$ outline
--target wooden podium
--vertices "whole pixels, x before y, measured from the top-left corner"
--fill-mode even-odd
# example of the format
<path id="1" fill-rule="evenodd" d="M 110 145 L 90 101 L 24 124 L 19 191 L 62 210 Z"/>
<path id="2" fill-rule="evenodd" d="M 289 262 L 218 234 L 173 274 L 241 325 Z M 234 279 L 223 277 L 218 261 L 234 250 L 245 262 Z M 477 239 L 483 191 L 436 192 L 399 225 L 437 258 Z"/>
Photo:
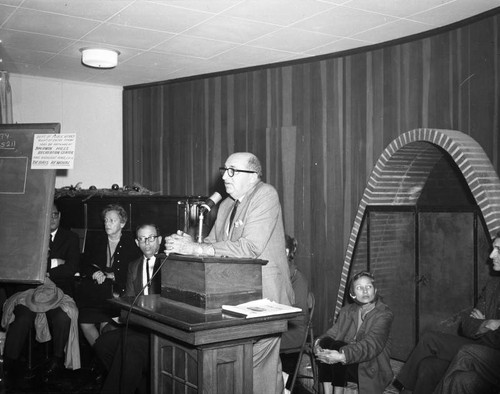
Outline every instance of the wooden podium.
<path id="1" fill-rule="evenodd" d="M 265 261 L 259 260 L 185 256 L 170 256 L 162 268 L 162 295 L 141 296 L 132 306 L 133 298 L 127 297 L 111 300 L 113 304 L 122 308 L 122 318 L 151 330 L 151 392 L 155 393 L 244 394 L 253 394 L 253 343 L 260 337 L 279 334 L 287 330 L 287 321 L 300 313 L 295 313 L 248 319 L 225 314 L 221 310 L 222 303 L 234 304 L 262 298 L 261 268 Z"/>
<path id="2" fill-rule="evenodd" d="M 243 258 L 199 256 L 190 256 L 171 254 L 162 267 L 161 278 L 161 295 L 166 298 L 183 303 L 204 312 L 208 312 L 220 309 L 223 304 L 229 304 L 234 305 L 262 298 L 262 265 L 268 264 L 266 260 Z"/>

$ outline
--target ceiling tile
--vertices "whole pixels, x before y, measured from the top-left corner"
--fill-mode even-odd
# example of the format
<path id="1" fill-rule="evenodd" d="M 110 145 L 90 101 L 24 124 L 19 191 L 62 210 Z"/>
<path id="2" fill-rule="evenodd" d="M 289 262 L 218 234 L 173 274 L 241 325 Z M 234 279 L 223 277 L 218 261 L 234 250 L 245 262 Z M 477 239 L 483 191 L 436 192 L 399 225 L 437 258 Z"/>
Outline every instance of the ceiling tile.
<path id="1" fill-rule="evenodd" d="M 126 76 L 130 74 L 141 75 L 137 83 L 146 83 L 163 81 L 168 79 L 175 78 L 174 73 L 178 70 L 183 69 L 180 67 L 165 68 L 149 67 L 146 65 L 141 66 L 131 65 L 124 65 L 122 69 Z"/>
<path id="2" fill-rule="evenodd" d="M 237 18 L 221 16 L 217 16 L 197 26 L 192 28 L 186 33 L 192 36 L 204 37 L 215 40 L 226 41 L 237 43 L 244 43 L 255 39 L 261 36 L 280 29 L 278 27 L 268 24 L 255 22 Z"/>
<path id="3" fill-rule="evenodd" d="M 411 19 L 436 26 L 441 26 L 465 19 L 472 16 L 482 13 L 492 8 L 500 6 L 500 0 L 456 0 L 453 2 L 444 4 L 427 11 L 422 12 L 412 16 Z"/>
<path id="4" fill-rule="evenodd" d="M 323 46 L 311 49 L 312 50 L 306 51 L 311 55 L 319 55 L 332 54 L 336 52 L 340 52 L 369 45 L 372 43 L 366 41 L 347 38 L 344 38 L 339 40 Z"/>
<path id="5" fill-rule="evenodd" d="M 330 10 L 297 23 L 292 26 L 294 27 L 342 37 L 348 37 L 354 34 L 386 23 L 394 20 L 395 18 L 379 14 L 349 8 L 341 6 L 336 6 Z"/>
<path id="6" fill-rule="evenodd" d="M 86 79 L 86 82 L 91 83 L 107 85 L 127 86 L 148 83 L 157 82 L 158 80 L 137 71 L 133 73 L 113 72 L 105 73 L 91 76 Z M 115 71 L 113 70 L 107 70 L 110 71 Z"/>
<path id="7" fill-rule="evenodd" d="M 173 76 L 176 78 L 203 74 L 219 72 L 228 70 L 228 64 L 230 69 L 237 69 L 242 67 L 241 64 L 237 63 L 220 62 L 215 59 L 210 59 L 208 60 L 202 60 L 199 62 L 191 64 L 178 70 L 173 73 Z"/>
<path id="8" fill-rule="evenodd" d="M 83 72 L 87 74 L 91 73 L 93 69 L 85 66 L 82 64 L 80 58 L 71 57 L 69 56 L 58 56 L 52 58 L 44 64 L 44 68 L 50 68 L 55 67 L 63 69 L 76 69 L 81 72 Z"/>
<path id="9" fill-rule="evenodd" d="M 366 31 L 358 34 L 354 34 L 352 38 L 366 41 L 372 43 L 378 43 L 413 35 L 426 31 L 433 27 L 423 23 L 406 20 L 401 19 Z"/>
<path id="10" fill-rule="evenodd" d="M 42 64 L 47 61 L 54 56 L 54 53 L 50 53 L 30 50 L 23 50 L 15 48 L 10 48 L 2 46 L 0 49 L 0 55 L 2 62 L 6 62 L 23 63 L 34 65 L 38 65 Z"/>
<path id="11" fill-rule="evenodd" d="M 55 53 L 59 52 L 69 45 L 74 42 L 74 40 L 58 37 L 49 36 L 32 33 L 17 32 L 12 30 L 0 29 L 0 38 L 3 46 L 14 47 L 23 50 L 35 50 Z"/>
<path id="12" fill-rule="evenodd" d="M 96 0 L 74 1 L 54 1 L 24 0 L 22 7 L 27 8 L 54 13 L 63 15 L 74 16 L 102 21 L 108 19 L 122 9 L 131 4 L 134 3 L 134 0 Z"/>
<path id="13" fill-rule="evenodd" d="M 246 1 L 247 0 L 209 0 L 211 1 L 203 0 L 168 0 L 168 5 L 171 6 L 190 10 L 194 10 L 216 14 L 220 13 L 237 5 Z M 165 0 L 150 0 L 150 3 L 165 4 Z"/>
<path id="14" fill-rule="evenodd" d="M 261 64 L 265 64 L 277 62 L 289 55 L 285 52 L 278 51 L 262 48 L 257 48 L 249 46 L 240 46 L 215 57 L 214 60 L 226 62 L 227 61 L 245 66 L 251 66 Z"/>
<path id="15" fill-rule="evenodd" d="M 347 4 L 352 0 L 317 0 L 322 2 L 335 4 L 338 5 Z"/>
<path id="16" fill-rule="evenodd" d="M 127 61 L 127 64 L 134 66 L 138 66 L 158 68 L 167 68 L 167 69 L 184 67 L 190 63 L 190 59 L 186 57 L 177 55 L 161 53 L 151 52 L 145 52 L 141 53 Z"/>
<path id="17" fill-rule="evenodd" d="M 352 8 L 398 17 L 407 17 L 413 14 L 434 8 L 438 5 L 455 0 L 442 0 L 438 1 L 434 0 L 386 0 L 382 1 L 364 0 L 351 0 L 344 5 L 347 7 Z"/>
<path id="18" fill-rule="evenodd" d="M 154 82 L 148 79 L 147 69 L 143 68 L 129 68 L 127 69 L 123 67 L 119 69 L 118 67 L 111 69 L 90 69 L 91 73 L 87 74 L 87 81 L 92 83 L 107 84 L 111 81 L 115 84 L 120 85 L 124 83 L 131 84 Z M 137 77 L 140 73 L 140 78 Z"/>
<path id="19" fill-rule="evenodd" d="M 13 14 L 16 9 L 13 7 L 8 6 L 0 5 L 0 26 Z"/>
<path id="20" fill-rule="evenodd" d="M 59 56 L 51 59 L 40 67 L 38 67 L 40 76 L 46 77 L 75 80 L 79 80 L 87 78 L 93 72 L 90 68 L 83 66 L 79 60 L 72 58 L 63 56 Z"/>
<path id="21" fill-rule="evenodd" d="M 67 16 L 62 16 L 54 14 L 24 9 L 19 9 L 2 27 L 20 31 L 33 32 L 67 38 L 78 38 L 97 26 L 98 22 Z"/>
<path id="22" fill-rule="evenodd" d="M 21 63 L 9 62 L 4 62 L 3 61 L 2 66 L 9 70 L 10 73 L 16 74 L 27 75 L 38 76 L 42 76 L 41 74 L 41 70 L 39 66 L 35 65 Z"/>
<path id="23" fill-rule="evenodd" d="M 198 12 L 200 11 L 187 10 L 169 6 L 164 3 L 151 3 L 142 1 L 135 3 L 109 20 L 112 23 L 129 26 L 140 27 L 160 31 L 175 33 L 181 32 L 211 17 L 213 14 Z"/>
<path id="24" fill-rule="evenodd" d="M 14 6 L 18 6 L 23 0 L 0 0 L 0 4 L 10 5 Z"/>
<path id="25" fill-rule="evenodd" d="M 316 1 L 316 0 L 248 0 L 235 6 L 226 12 L 225 15 L 243 18 L 251 20 L 276 24 L 282 26 L 286 26 L 310 16 L 311 14 L 315 14 L 326 10 L 332 8 L 331 4 Z"/>
<path id="26" fill-rule="evenodd" d="M 186 36 L 187 35 L 179 35 L 155 47 L 155 51 L 162 51 L 175 54 L 207 59 L 233 48 L 239 44 L 237 44 L 221 41 L 209 40 L 202 38 Z"/>
<path id="27" fill-rule="evenodd" d="M 98 27 L 82 38 L 86 41 L 90 41 L 98 43 L 104 43 L 109 45 L 131 47 L 129 48 L 149 49 L 154 47 L 160 43 L 173 37 L 173 34 L 164 32 L 147 30 L 146 29 L 120 25 L 112 24 L 106 24 Z"/>
<path id="28" fill-rule="evenodd" d="M 340 38 L 331 35 L 303 30 L 294 28 L 285 28 L 259 38 L 250 42 L 251 46 L 257 46 L 272 49 L 294 52 L 303 52 L 313 47 L 327 44 Z"/>

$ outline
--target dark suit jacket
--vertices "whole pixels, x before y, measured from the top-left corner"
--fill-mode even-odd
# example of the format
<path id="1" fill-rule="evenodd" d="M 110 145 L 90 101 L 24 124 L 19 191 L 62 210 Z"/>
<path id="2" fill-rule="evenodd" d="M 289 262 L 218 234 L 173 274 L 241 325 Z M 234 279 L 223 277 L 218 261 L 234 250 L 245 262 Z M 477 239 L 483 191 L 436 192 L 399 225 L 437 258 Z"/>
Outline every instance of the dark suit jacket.
<path id="1" fill-rule="evenodd" d="M 49 255 L 47 259 L 47 271 L 50 275 L 50 279 L 66 294 L 73 297 L 74 281 L 74 274 L 77 272 L 80 258 L 79 243 L 79 239 L 77 233 L 59 227 L 52 245 L 49 251 Z M 14 293 L 37 287 L 39 285 L 23 284 L 6 284 L 5 286 L 7 297 L 11 297 Z M 65 260 L 64 264 L 49 270 L 51 258 L 57 258 Z"/>
<path id="2" fill-rule="evenodd" d="M 216 221 L 205 241 L 213 246 L 216 256 L 245 257 L 263 259 L 269 262 L 262 267 L 262 285 L 263 297 L 287 305 L 292 305 L 294 301 L 294 295 L 290 279 L 285 246 L 285 238 L 281 207 L 278 195 L 273 186 L 259 181 L 245 196 L 238 207 L 233 221 L 232 228 L 228 230 L 230 214 L 233 208 L 234 202 L 231 198 L 224 199 L 219 208 Z"/>
<path id="3" fill-rule="evenodd" d="M 126 288 L 125 295 L 134 297 L 141 293 L 143 289 L 143 274 L 144 256 L 140 257 L 129 264 L 127 278 Z M 157 275 L 153 279 L 152 284 L 152 288 L 148 294 L 161 294 L 161 272 L 159 271 Z M 153 272 L 156 272 L 160 265 L 161 261 L 160 257 L 156 256 L 156 258 Z"/>
<path id="4" fill-rule="evenodd" d="M 51 280 L 66 293 L 70 292 L 71 295 L 72 282 L 75 274 L 79 268 L 80 255 L 79 246 L 79 239 L 77 234 L 71 231 L 61 228 L 59 228 L 56 233 L 55 238 L 49 252 L 49 268 L 50 266 L 50 259 L 57 258 L 65 260 L 64 264 L 48 270 Z"/>
<path id="5" fill-rule="evenodd" d="M 480 296 L 476 308 L 478 309 L 484 314 L 486 319 L 500 319 L 500 276 L 494 276 L 489 279 Z M 484 321 L 483 319 L 476 319 L 470 316 L 470 309 L 465 313 L 463 314 L 461 323 L 464 336 L 474 339 L 479 339 L 479 344 L 498 349 L 500 349 L 500 329 L 493 331 L 487 331 L 482 334 L 478 334 L 478 330 Z"/>

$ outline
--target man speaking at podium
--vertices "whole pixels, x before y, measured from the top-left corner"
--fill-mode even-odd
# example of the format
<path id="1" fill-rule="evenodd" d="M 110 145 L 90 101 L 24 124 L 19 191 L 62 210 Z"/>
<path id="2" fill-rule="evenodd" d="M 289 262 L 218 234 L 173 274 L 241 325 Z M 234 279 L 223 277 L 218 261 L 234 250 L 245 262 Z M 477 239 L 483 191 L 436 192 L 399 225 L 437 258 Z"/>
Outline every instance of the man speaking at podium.
<path id="1" fill-rule="evenodd" d="M 262 268 L 262 281 L 263 297 L 282 304 L 293 305 L 294 295 L 289 276 L 284 240 L 285 238 L 281 207 L 278 195 L 274 187 L 261 181 L 262 168 L 259 159 L 251 153 L 239 152 L 229 156 L 220 172 L 227 192 L 230 196 L 221 203 L 215 223 L 210 233 L 201 244 L 194 242 L 191 236 L 180 231 L 166 238 L 166 253 L 177 253 L 181 254 L 256 258 L 269 261 Z M 254 343 L 253 356 L 253 392 L 257 394 L 275 394 L 283 392 L 283 381 L 279 356 L 280 336 L 274 336 L 261 339 Z"/>

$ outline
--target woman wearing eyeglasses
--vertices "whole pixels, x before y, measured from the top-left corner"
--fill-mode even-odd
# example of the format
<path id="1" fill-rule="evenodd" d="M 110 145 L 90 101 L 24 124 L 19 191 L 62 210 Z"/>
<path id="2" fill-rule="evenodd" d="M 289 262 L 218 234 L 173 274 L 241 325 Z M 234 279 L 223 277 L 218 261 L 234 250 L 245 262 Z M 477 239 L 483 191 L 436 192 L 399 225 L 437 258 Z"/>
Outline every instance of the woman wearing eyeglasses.
<path id="1" fill-rule="evenodd" d="M 341 309 L 337 320 L 329 330 L 315 341 L 314 351 L 319 362 L 319 379 L 323 384 L 325 394 L 336 393 L 344 393 L 344 388 L 348 381 L 357 383 L 360 394 L 382 393 L 392 380 L 393 374 L 390 364 L 390 332 L 393 319 L 393 312 L 381 300 L 378 296 L 373 275 L 368 272 L 360 272 L 352 278 L 349 288 L 349 295 L 354 302 L 345 306 Z"/>
<path id="2" fill-rule="evenodd" d="M 79 321 L 83 334 L 92 347 L 103 328 L 109 323 L 113 323 L 112 318 L 119 316 L 119 310 L 108 305 L 107 299 L 122 295 L 125 289 L 128 269 L 128 264 L 139 257 L 141 253 L 135 242 L 134 237 L 130 234 L 122 231 L 128 221 L 128 216 L 124 208 L 119 205 L 108 205 L 102 212 L 105 231 L 89 241 L 86 246 L 81 269 L 82 279 L 78 291 L 77 304 L 79 308 Z"/>

